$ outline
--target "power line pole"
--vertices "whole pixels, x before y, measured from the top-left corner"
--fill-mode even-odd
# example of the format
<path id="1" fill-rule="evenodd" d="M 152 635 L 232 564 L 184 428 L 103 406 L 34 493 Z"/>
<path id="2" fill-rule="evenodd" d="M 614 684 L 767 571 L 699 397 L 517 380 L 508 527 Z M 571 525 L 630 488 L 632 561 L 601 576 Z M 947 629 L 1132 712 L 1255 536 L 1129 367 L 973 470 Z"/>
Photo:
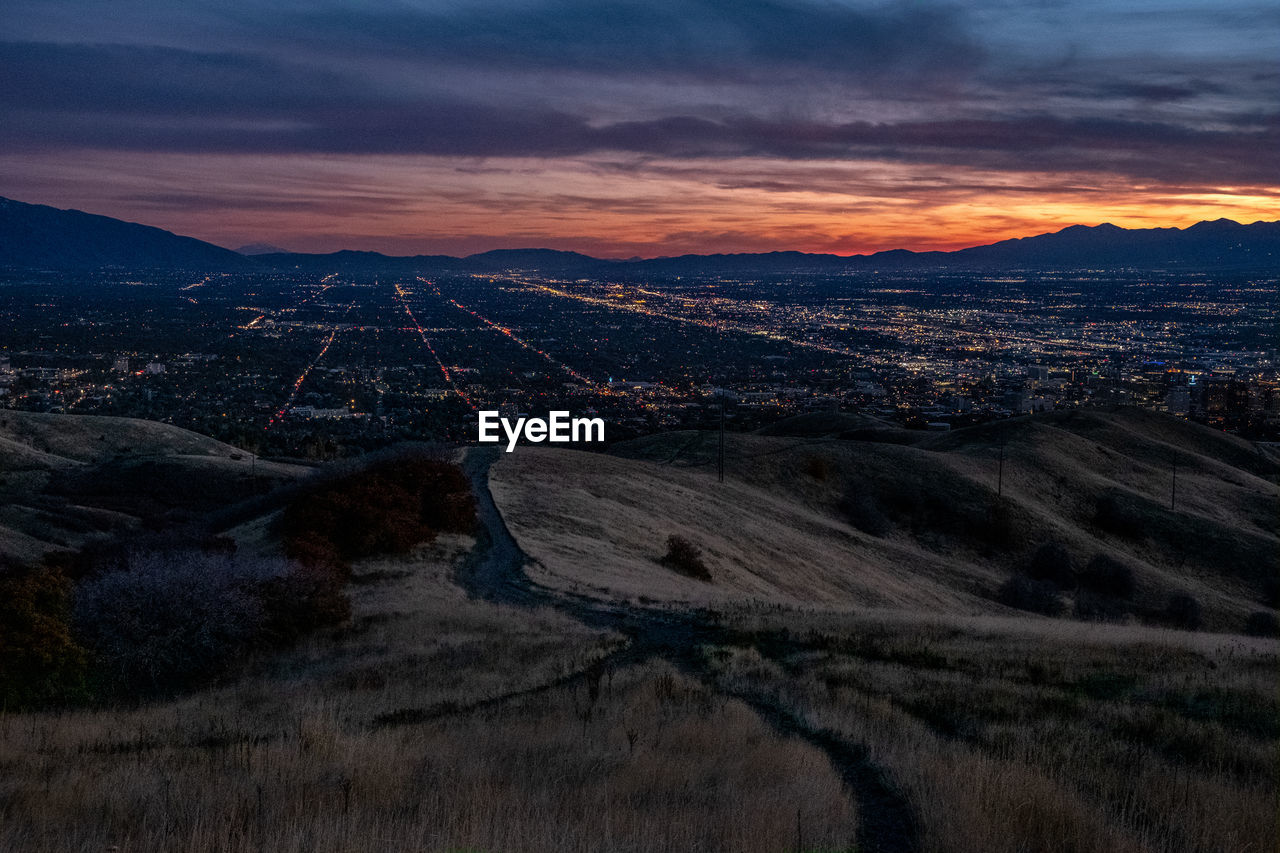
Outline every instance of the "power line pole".
<path id="1" fill-rule="evenodd" d="M 998 468 L 998 477 L 997 502 L 1001 502 L 1002 496 L 1003 472 L 1005 456 L 1005 449 L 1006 439 L 1002 438 L 999 445 Z"/>
<path id="2" fill-rule="evenodd" d="M 720 410 L 717 463 L 718 477 L 718 482 L 723 483 L 724 479 L 725 449 L 725 407 L 726 403 L 725 396 L 720 396 Z"/>

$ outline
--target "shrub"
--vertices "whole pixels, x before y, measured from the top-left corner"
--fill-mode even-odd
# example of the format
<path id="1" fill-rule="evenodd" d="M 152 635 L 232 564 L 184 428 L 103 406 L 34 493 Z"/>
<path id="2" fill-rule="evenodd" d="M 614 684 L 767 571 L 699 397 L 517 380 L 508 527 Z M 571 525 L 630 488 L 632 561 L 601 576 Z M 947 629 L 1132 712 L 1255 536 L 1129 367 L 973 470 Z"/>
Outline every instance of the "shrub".
<path id="1" fill-rule="evenodd" d="M 1074 607 L 1074 613 L 1077 618 L 1092 620 L 1102 620 L 1106 621 L 1121 620 L 1128 616 L 1133 610 L 1131 603 L 1125 599 L 1101 594 L 1082 588 L 1076 592 Z"/>
<path id="2" fill-rule="evenodd" d="M 408 457 L 383 462 L 323 484 L 302 495 L 285 509 L 278 524 L 288 556 L 313 565 L 333 565 L 380 554 L 405 552 L 418 543 L 431 541 L 439 531 L 467 532 L 474 525 L 475 505 L 466 477 L 457 466 L 432 458 Z"/>
<path id="3" fill-rule="evenodd" d="M 1076 587 L 1077 582 L 1070 552 L 1063 544 L 1056 542 L 1048 542 L 1041 545 L 1032 555 L 1028 562 L 1027 573 L 1032 579 L 1050 582 L 1060 589 L 1068 590 Z"/>
<path id="4" fill-rule="evenodd" d="M 344 622 L 350 617 L 350 601 L 343 590 L 349 574 L 342 567 L 335 564 L 316 564 L 298 563 L 289 567 L 288 572 L 263 582 L 258 591 L 264 610 L 264 636 L 273 642 L 291 642 L 316 629 Z"/>
<path id="5" fill-rule="evenodd" d="M 1280 623 L 1275 614 L 1264 611 L 1259 611 L 1250 614 L 1246 621 L 1245 630 L 1248 635 L 1263 637 L 1273 637 L 1280 636 Z"/>
<path id="6" fill-rule="evenodd" d="M 259 592 L 264 584 L 289 575 L 289 566 L 284 560 L 240 559 L 224 554 L 190 551 L 134 555 L 125 569 L 104 573 L 83 582 L 75 595 L 74 626 L 79 637 L 99 659 L 109 688 L 150 692 L 166 692 L 190 686 L 219 672 L 239 653 L 263 633 L 268 615 Z"/>
<path id="7" fill-rule="evenodd" d="M 74 697 L 83 692 L 87 659 L 85 651 L 73 638 L 70 621 L 71 584 L 58 568 L 48 566 L 32 567 L 0 566 L 0 707 L 14 709 L 39 706 Z"/>
<path id="8" fill-rule="evenodd" d="M 893 530 L 893 524 L 880 508 L 875 499 L 864 491 L 850 490 L 840 501 L 839 508 L 851 524 L 857 529 L 874 536 L 883 537 Z"/>
<path id="9" fill-rule="evenodd" d="M 1117 492 L 1107 492 L 1097 499 L 1094 521 L 1102 530 L 1127 538 L 1140 538 L 1144 533 L 1147 526 L 1142 510 L 1131 497 Z"/>
<path id="10" fill-rule="evenodd" d="M 819 482 L 824 482 L 829 479 L 831 472 L 831 467 L 827 460 L 821 457 L 812 455 L 805 458 L 803 465 L 803 470 L 806 475 Z"/>
<path id="11" fill-rule="evenodd" d="M 1091 592 L 1100 595 L 1126 599 L 1132 597 L 1135 590 L 1135 583 L 1133 571 L 1129 566 L 1108 555 L 1100 553 L 1092 558 L 1086 567 L 1078 576 L 1079 586 Z"/>
<path id="12" fill-rule="evenodd" d="M 710 581 L 712 576 L 703 559 L 701 550 L 689 540 L 673 533 L 667 540 L 667 553 L 659 560 L 662 564 L 683 575 L 703 581 Z"/>
<path id="13" fill-rule="evenodd" d="M 1201 627 L 1203 611 L 1200 602 L 1194 597 L 1187 593 L 1176 593 L 1170 596 L 1163 615 L 1166 622 L 1173 627 L 1194 631 Z"/>
<path id="14" fill-rule="evenodd" d="M 1060 615 L 1065 608 L 1056 585 L 1051 582 L 1029 578 L 1024 575 L 1016 575 L 1004 583 L 999 590 L 998 597 L 1001 603 L 1020 609 L 1050 616 Z"/>
<path id="15" fill-rule="evenodd" d="M 1280 577 L 1273 573 L 1263 581 L 1263 603 L 1267 606 L 1273 609 L 1280 609 Z"/>

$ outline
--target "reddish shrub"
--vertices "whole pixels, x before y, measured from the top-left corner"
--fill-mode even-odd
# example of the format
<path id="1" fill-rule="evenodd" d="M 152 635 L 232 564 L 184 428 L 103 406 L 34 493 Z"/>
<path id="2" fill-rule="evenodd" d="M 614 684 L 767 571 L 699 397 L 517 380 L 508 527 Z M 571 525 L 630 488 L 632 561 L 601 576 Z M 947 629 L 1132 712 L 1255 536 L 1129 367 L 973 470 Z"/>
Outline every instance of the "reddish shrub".
<path id="1" fill-rule="evenodd" d="M 58 568 L 46 566 L 28 568 L 0 566 L 0 706 L 12 709 L 41 705 L 75 696 L 83 691 L 87 659 L 85 651 L 73 638 L 70 625 L 71 584 Z"/>
<path id="2" fill-rule="evenodd" d="M 466 532 L 474 524 L 475 504 L 465 475 L 454 465 L 434 459 L 411 457 L 378 464 L 323 485 L 297 499 L 283 512 L 279 525 L 288 556 L 315 565 L 336 561 L 346 562 L 378 554 L 403 553 L 419 543 L 431 541 L 439 531 Z"/>

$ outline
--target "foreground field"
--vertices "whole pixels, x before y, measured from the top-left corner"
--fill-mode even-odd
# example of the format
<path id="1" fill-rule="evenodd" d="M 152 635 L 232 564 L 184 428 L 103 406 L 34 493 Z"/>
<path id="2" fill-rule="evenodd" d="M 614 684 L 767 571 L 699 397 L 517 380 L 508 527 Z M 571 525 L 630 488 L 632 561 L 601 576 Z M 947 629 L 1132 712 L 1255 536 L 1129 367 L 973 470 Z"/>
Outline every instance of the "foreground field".
<path id="1" fill-rule="evenodd" d="M 469 600 L 450 578 L 472 543 L 453 537 L 411 557 L 359 566 L 350 625 L 288 654 L 263 659 L 236 681 L 182 699 L 126 709 L 0 715 L 0 849 L 16 851 L 337 851 L 442 850 L 587 851 L 603 849 L 776 851 L 792 847 L 799 834 L 813 848 L 842 849 L 855 836 L 856 814 L 835 772 L 820 751 L 795 738 L 777 736 L 747 708 L 659 662 L 584 677 L 624 639 L 581 627 L 563 615 Z"/>
<path id="2" fill-rule="evenodd" d="M 1280 657 L 1275 642 L 1087 624 L 1064 630 L 1049 623 L 1025 625 L 1026 620 L 962 618 L 937 622 L 846 618 L 835 622 L 820 620 L 797 638 L 794 631 L 756 625 L 753 646 L 715 647 L 704 650 L 720 688 L 777 705 L 809 726 L 864 746 L 910 804 L 919 830 L 919 849 L 929 851 L 1168 851 L 1259 851 L 1273 849 L 1278 840 L 1276 755 L 1280 740 L 1280 704 L 1275 689 Z"/>
<path id="3" fill-rule="evenodd" d="M 1280 788 L 1280 640 L 1223 629 L 1259 602 L 1267 569 L 1193 551 L 1178 565 L 1171 545 L 1117 531 L 1064 509 L 1036 509 L 1023 473 L 1014 477 L 1010 539 L 985 543 L 934 504 L 903 504 L 870 488 L 889 524 L 868 533 L 841 509 L 851 479 L 880 464 L 911 480 L 930 466 L 950 495 L 977 481 L 989 439 L 958 434 L 919 447 L 781 436 L 738 437 L 738 470 L 721 486 L 702 464 L 705 436 L 661 437 L 622 449 L 625 458 L 567 451 L 467 452 L 462 469 L 435 458 L 419 470 L 452 473 L 471 534 L 445 533 L 395 556 L 353 558 L 342 578 L 351 610 L 290 642 L 259 646 L 212 682 L 135 699 L 103 692 L 95 705 L 0 714 L 0 849 L 20 851 L 637 851 L 754 851 L 1248 853 L 1277 849 Z M 210 535 L 245 560 L 270 560 L 315 540 L 286 538 L 288 514 L 310 504 L 316 533 L 334 533 L 324 510 L 359 511 L 352 495 L 386 499 L 392 471 L 415 470 L 403 455 L 372 463 L 352 480 L 319 476 L 276 501 L 251 499 Z M 1236 516 L 1190 496 L 1180 518 L 1210 532 L 1253 529 L 1270 537 L 1247 513 L 1273 494 L 1265 458 L 1194 431 L 1163 437 L 1203 459 L 1186 476 L 1188 487 L 1234 502 Z M 1051 618 L 999 600 L 998 589 L 1012 574 L 1063 601 L 1098 596 L 1085 566 L 1069 564 L 1070 587 L 1027 556 L 1037 531 L 1052 529 L 1067 554 L 1115 544 L 1137 582 L 1101 612 Z M 1054 440 L 1075 448 L 1075 429 L 1118 455 L 1082 500 L 1090 507 L 1121 484 L 1140 495 L 1148 441 L 1123 419 L 1044 425 L 1005 438 L 1012 458 L 1050 460 Z M 1178 628 L 1154 608 L 1171 581 L 1201 594 L 1208 631 Z M 364 507 L 400 519 L 404 497 Z M 380 515 L 366 513 L 359 532 L 377 531 Z M 927 515 L 934 533 L 914 524 L 913 512 Z"/>

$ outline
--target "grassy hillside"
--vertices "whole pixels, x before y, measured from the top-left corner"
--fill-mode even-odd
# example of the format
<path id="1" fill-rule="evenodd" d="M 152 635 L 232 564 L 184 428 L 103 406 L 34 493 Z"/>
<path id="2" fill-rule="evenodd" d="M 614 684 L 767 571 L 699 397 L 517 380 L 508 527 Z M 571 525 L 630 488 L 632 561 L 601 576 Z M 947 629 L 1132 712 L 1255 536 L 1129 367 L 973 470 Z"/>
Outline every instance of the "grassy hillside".
<path id="1" fill-rule="evenodd" d="M 0 825 L 0 849 L 18 851 L 117 850 L 254 851 L 513 850 L 554 852 L 611 849 L 670 851 L 724 849 L 770 853 L 792 844 L 799 820 L 812 849 L 840 849 L 853 834 L 858 814 L 824 755 L 797 739 L 776 735 L 741 702 L 726 699 L 659 662 L 585 676 L 624 641 L 618 636 L 587 629 L 562 614 L 470 600 L 451 580 L 473 543 L 465 537 L 442 536 L 435 545 L 401 557 L 362 562 L 353 577 L 352 618 L 345 626 L 292 650 L 265 657 L 235 681 L 184 697 L 127 707 L 0 716 L 0 799 L 7 817 Z"/>
<path id="2" fill-rule="evenodd" d="M 254 460 L 249 454 L 216 440 L 166 424 L 133 419 L 0 411 L 0 558 L 29 563 L 47 552 L 77 548 L 95 538 L 138 527 L 158 529 L 242 499 L 305 471 L 298 467 Z"/>
<path id="3" fill-rule="evenodd" d="M 727 482 L 716 482 L 714 434 L 677 433 L 630 442 L 612 455 L 522 447 L 511 455 L 473 449 L 449 478 L 396 453 L 347 463 L 221 516 L 216 552 L 167 551 L 61 585 L 73 608 L 66 639 L 101 640 L 89 627 L 143 625 L 138 661 L 151 665 L 188 636 L 198 639 L 255 612 L 289 616 L 320 566 L 299 531 L 330 541 L 342 558 L 342 613 L 271 641 L 242 642 L 223 667 L 169 688 L 6 708 L 0 716 L 0 849 L 20 851 L 596 851 L 800 851 L 1246 853 L 1277 848 L 1278 640 L 1173 628 L 1159 620 L 1167 593 L 1197 589 L 1205 627 L 1238 630 L 1232 619 L 1255 609 L 1262 568 L 1248 561 L 1274 542 L 1275 463 L 1245 443 L 1164 418 L 1119 410 L 1026 418 L 946 435 L 920 433 L 879 442 L 832 438 L 818 422 L 799 436 L 730 435 Z M 5 434 L 26 460 L 8 473 L 10 494 L 65 526 L 74 507 L 127 534 L 193 516 L 243 487 L 243 458 L 216 442 L 149 424 L 34 418 Z M 54 646 L 57 576 L 12 572 L 0 612 L 0 652 L 37 670 Z M 1061 605 L 1093 601 L 1095 621 L 1040 618 L 1004 592 L 1012 580 L 1047 585 Z M 393 488 L 400 477 L 419 485 L 418 518 L 464 492 L 476 526 L 404 525 L 396 512 L 416 502 Z M 243 600 L 250 567 L 293 555 L 290 584 L 262 584 L 258 600 Z M 347 533 L 365 538 L 383 526 L 407 534 L 396 546 L 341 550 Z M 1163 461 L 1178 458 L 1179 504 L 1166 507 Z M 80 665 L 101 668 L 115 648 L 97 641 Z M 63 427 L 111 446 L 99 453 L 65 440 Z M 153 442 L 153 455 L 132 459 L 128 435 Z M 1004 447 L 1002 499 L 996 500 L 996 466 Z M 673 533 L 692 545 L 695 557 L 668 542 Z"/>
<path id="4" fill-rule="evenodd" d="M 1042 583 L 1044 547 L 1051 544 L 1070 568 L 1053 595 L 1062 613 L 1159 621 L 1176 595 L 1195 600 L 1202 627 L 1238 631 L 1272 596 L 1280 545 L 1276 532 L 1280 465 L 1246 441 L 1155 413 L 1124 409 L 1038 415 L 945 434 L 921 434 L 917 444 L 729 434 L 726 483 L 716 483 L 714 434 L 676 432 L 630 442 L 605 455 L 525 447 L 495 465 L 492 488 L 512 530 L 538 563 L 534 574 L 548 584 L 626 598 L 697 602 L 786 602 L 828 607 L 890 607 L 949 613 L 1008 612 L 1022 603 L 1007 587 L 1018 578 Z M 668 534 L 684 536 L 702 549 L 713 578 L 709 583 L 682 576 L 659 563 Z M 1119 595 L 1089 578 L 1106 573 L 1131 577 L 1130 589 Z"/>

